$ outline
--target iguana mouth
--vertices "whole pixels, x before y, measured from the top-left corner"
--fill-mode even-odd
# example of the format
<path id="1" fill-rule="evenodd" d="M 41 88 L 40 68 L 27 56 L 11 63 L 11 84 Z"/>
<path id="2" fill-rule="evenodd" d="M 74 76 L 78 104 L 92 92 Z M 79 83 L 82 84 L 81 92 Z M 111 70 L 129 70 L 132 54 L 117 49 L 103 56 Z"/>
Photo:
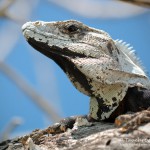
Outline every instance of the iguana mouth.
<path id="1" fill-rule="evenodd" d="M 28 38 L 28 40 L 27 40 L 30 45 L 43 54 L 50 58 L 53 56 L 51 55 L 59 55 L 61 57 L 67 57 L 74 58 L 78 57 L 79 58 L 83 58 L 88 57 L 84 54 L 82 54 L 75 52 L 71 51 L 67 48 L 66 47 L 62 48 L 61 48 L 57 46 L 53 46 L 55 45 L 51 46 L 50 46 L 46 43 L 42 43 L 44 42 L 37 41 L 33 38 Z"/>

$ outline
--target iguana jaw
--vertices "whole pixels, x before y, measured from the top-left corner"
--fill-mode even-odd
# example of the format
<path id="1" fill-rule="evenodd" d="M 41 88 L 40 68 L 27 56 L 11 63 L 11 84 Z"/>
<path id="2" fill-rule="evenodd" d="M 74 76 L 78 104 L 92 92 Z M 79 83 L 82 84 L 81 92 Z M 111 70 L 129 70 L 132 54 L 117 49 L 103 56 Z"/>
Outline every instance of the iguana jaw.
<path id="1" fill-rule="evenodd" d="M 28 38 L 27 40 L 30 45 L 37 50 L 48 57 L 52 59 L 53 59 L 53 56 L 60 57 L 70 58 L 74 58 L 79 57 L 77 58 L 82 58 L 87 57 L 83 54 L 82 54 L 71 51 L 67 48 L 66 47 L 62 48 L 59 47 L 54 45 L 50 46 L 49 47 L 48 43 L 44 43 L 39 41 L 37 41 L 33 38 Z"/>
<path id="2" fill-rule="evenodd" d="M 28 40 L 27 40 L 30 45 L 38 51 L 42 53 L 43 54 L 56 62 L 62 69 L 67 75 L 76 88 L 81 92 L 85 94 L 90 96 L 92 92 L 91 89 L 91 88 L 84 74 L 81 73 L 74 65 L 70 60 L 70 56 L 72 58 L 76 57 L 81 58 L 85 56 L 77 53 L 72 53 L 68 50 L 66 48 L 66 53 L 63 53 L 62 55 L 62 49 L 58 47 L 54 46 L 50 47 L 50 46 L 44 43 L 37 41 L 33 38 L 28 38 Z"/>

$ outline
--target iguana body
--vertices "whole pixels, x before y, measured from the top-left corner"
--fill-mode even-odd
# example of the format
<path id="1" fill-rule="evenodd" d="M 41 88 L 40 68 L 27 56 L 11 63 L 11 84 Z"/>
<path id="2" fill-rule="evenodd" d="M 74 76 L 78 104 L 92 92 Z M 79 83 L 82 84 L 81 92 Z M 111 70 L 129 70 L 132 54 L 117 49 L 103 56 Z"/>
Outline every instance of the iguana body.
<path id="1" fill-rule="evenodd" d="M 129 104 L 128 102 L 131 97 L 135 97 L 135 95 L 140 93 L 137 91 L 150 89 L 150 82 L 147 76 L 141 66 L 138 60 L 135 56 L 131 48 L 126 45 L 120 41 L 114 40 L 109 36 L 109 34 L 101 30 L 95 29 L 87 26 L 78 21 L 70 20 L 69 21 L 49 22 L 38 21 L 34 22 L 28 22 L 22 27 L 23 33 L 30 45 L 45 55 L 52 59 L 61 67 L 75 87 L 81 92 L 91 97 L 90 104 L 90 117 L 96 120 L 106 120 L 114 116 L 124 113 L 124 108 L 119 109 L 120 106 L 125 107 Z M 139 110 L 140 106 L 145 108 L 150 106 L 150 102 L 142 105 L 139 99 L 136 99 L 138 104 L 135 108 L 135 112 Z M 134 95 L 132 95 L 132 91 L 136 91 L 137 93 Z M 126 99 L 123 105 L 120 104 Z M 136 100 L 132 100 L 135 101 L 136 104 Z"/>

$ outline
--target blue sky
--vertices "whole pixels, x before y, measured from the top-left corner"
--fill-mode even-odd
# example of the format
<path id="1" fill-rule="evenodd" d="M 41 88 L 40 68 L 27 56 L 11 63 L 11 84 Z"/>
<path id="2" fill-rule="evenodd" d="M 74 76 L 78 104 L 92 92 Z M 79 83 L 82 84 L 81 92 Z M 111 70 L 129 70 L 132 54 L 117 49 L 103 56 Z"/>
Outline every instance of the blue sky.
<path id="1" fill-rule="evenodd" d="M 89 98 L 76 90 L 73 86 L 60 68 L 52 61 L 33 49 L 25 40 L 21 32 L 21 25 L 19 25 L 20 30 L 18 31 L 20 35 L 18 41 L 9 55 L 5 60 L 5 62 L 15 69 L 18 73 L 24 77 L 36 90 L 47 98 L 51 103 L 55 102 L 55 104 L 59 110 L 61 116 L 65 117 L 73 115 L 86 114 L 88 113 L 89 103 Z M 90 26 L 100 29 L 104 30 L 110 34 L 113 39 L 121 39 L 132 45 L 136 51 L 147 71 L 150 71 L 150 63 L 149 59 L 150 55 L 149 49 L 150 37 L 150 15 L 149 11 L 143 14 L 136 16 L 127 18 L 117 19 L 106 19 L 94 18 L 96 19 L 82 17 L 55 4 L 44 1 L 45 2 L 40 1 L 37 7 L 33 11 L 31 16 L 29 20 L 33 21 L 38 20 L 48 21 L 63 20 L 73 19 L 81 21 Z M 6 76 L 0 71 L 0 84 L 1 82 L 0 91 L 0 116 L 1 120 L 0 125 L 0 132 L 5 128 L 7 123 L 10 122 L 11 118 L 16 116 L 21 117 L 23 121 L 22 125 L 17 128 L 13 133 L 14 134 L 22 132 L 27 132 L 35 129 L 36 128 L 43 128 L 51 124 L 51 121 L 49 121 L 43 111 L 32 102 L 29 97 L 25 94 Z M 10 24 L 15 24 L 11 22 L 4 19 L 0 21 L 0 27 L 6 22 L 10 22 Z M 42 72 L 42 75 L 38 76 L 38 72 Z M 42 79 L 44 76 L 48 81 Z"/>

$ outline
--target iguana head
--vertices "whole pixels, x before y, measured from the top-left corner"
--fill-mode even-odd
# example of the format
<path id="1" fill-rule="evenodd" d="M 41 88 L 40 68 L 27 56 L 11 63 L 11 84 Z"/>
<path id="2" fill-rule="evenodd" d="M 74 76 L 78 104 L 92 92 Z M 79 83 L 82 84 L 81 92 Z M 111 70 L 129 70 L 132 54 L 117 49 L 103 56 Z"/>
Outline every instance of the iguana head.
<path id="1" fill-rule="evenodd" d="M 63 55 L 69 55 L 70 57 L 74 57 L 81 56 L 90 57 L 99 58 L 101 53 L 102 54 L 106 54 L 108 53 L 105 48 L 108 42 L 107 41 L 111 40 L 110 36 L 105 32 L 101 30 L 94 29 L 87 26 L 80 22 L 72 20 L 68 20 L 70 21 L 47 22 L 40 21 L 32 22 L 28 22 L 24 24 L 22 28 L 24 36 L 25 36 L 29 43 L 34 43 L 39 42 L 47 44 L 49 47 L 53 47 L 51 49 L 54 53 L 60 53 Z M 111 48 L 111 44 L 108 44 L 108 48 L 110 46 Z M 105 49 L 104 53 L 102 50 Z M 99 51 L 99 50 L 101 47 L 101 51 Z M 52 50 L 53 48 L 56 50 Z M 35 40 L 36 42 L 32 41 Z"/>
<path id="2" fill-rule="evenodd" d="M 82 92 L 87 95 L 91 95 L 90 85 L 89 84 L 85 75 L 79 70 L 77 68 L 71 60 L 72 59 L 78 58 L 95 57 L 91 55 L 95 54 L 89 52 L 96 49 L 86 41 L 89 39 L 87 35 L 88 32 L 93 30 L 94 32 L 94 29 L 88 27 L 80 22 L 75 21 L 73 20 L 69 20 L 69 21 L 47 22 L 40 21 L 32 22 L 28 22 L 23 25 L 22 30 L 25 37 L 29 44 L 37 50 L 48 57 L 54 60 L 63 70 L 69 77 L 69 78 L 78 90 Z M 85 39 L 85 43 L 81 42 L 82 39 Z M 96 29 L 95 32 L 100 32 Z M 99 54 L 98 49 L 97 50 L 97 54 Z"/>
<path id="3" fill-rule="evenodd" d="M 109 42 L 108 47 L 111 46 L 112 41 L 110 37 L 106 32 L 92 28 L 89 27 L 80 22 L 72 20 L 68 20 L 70 21 L 47 22 L 40 21 L 32 22 L 27 22 L 27 23 L 23 25 L 22 29 L 25 37 L 29 44 L 37 50 L 54 60 L 65 72 L 78 90 L 79 90 L 87 95 L 91 95 L 91 89 L 89 84 L 87 80 L 87 76 L 82 73 L 78 67 L 80 68 L 83 66 L 75 66 L 76 60 L 85 59 L 98 59 L 102 56 L 107 55 L 105 54 L 110 54 L 110 50 L 108 50 L 106 46 Z"/>

